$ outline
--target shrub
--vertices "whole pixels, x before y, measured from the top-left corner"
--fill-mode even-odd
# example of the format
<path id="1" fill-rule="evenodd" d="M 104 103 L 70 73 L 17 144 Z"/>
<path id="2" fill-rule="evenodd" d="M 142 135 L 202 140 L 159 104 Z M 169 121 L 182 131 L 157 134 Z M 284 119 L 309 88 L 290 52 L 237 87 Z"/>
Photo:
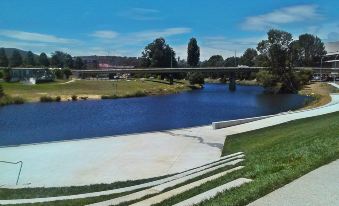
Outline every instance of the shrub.
<path id="1" fill-rule="evenodd" d="M 204 75 L 202 73 L 198 72 L 193 72 L 188 74 L 188 79 L 191 85 L 198 84 L 202 85 L 203 83 L 204 85 Z"/>
<path id="2" fill-rule="evenodd" d="M 21 97 L 12 97 L 12 100 L 13 104 L 22 104 L 26 101 Z"/>
<path id="3" fill-rule="evenodd" d="M 41 96 L 40 98 L 40 102 L 53 102 L 54 100 L 55 99 L 49 96 Z"/>
<path id="4" fill-rule="evenodd" d="M 135 93 L 135 97 L 141 97 L 146 96 L 146 93 L 142 91 L 138 90 L 140 91 L 138 91 Z"/>
<path id="5" fill-rule="evenodd" d="M 1 98 L 0 99 L 0 106 L 3 106 L 13 104 L 22 104 L 26 101 L 23 98 L 19 97 L 13 97 L 6 95 L 5 95 Z"/>
<path id="6" fill-rule="evenodd" d="M 116 95 L 103 95 L 102 94 L 101 99 L 115 99 L 119 97 Z"/>
<path id="7" fill-rule="evenodd" d="M 4 96 L 5 95 L 4 92 L 2 85 L 0 85 L 0 98 Z"/>
<path id="8" fill-rule="evenodd" d="M 72 101 L 77 101 L 77 96 L 76 95 L 72 95 L 71 97 Z"/>
<path id="9" fill-rule="evenodd" d="M 69 79 L 69 76 L 73 74 L 72 73 L 70 69 L 66 68 L 62 70 L 62 73 L 65 75 L 66 79 Z"/>

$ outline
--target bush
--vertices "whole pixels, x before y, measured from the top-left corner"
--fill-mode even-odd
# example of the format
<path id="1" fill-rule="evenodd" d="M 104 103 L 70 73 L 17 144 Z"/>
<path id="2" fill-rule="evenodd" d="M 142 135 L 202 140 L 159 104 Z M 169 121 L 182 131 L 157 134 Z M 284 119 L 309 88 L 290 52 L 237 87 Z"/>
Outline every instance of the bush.
<path id="1" fill-rule="evenodd" d="M 40 97 L 40 102 L 60 102 L 61 101 L 61 97 L 59 96 L 58 96 L 54 98 L 50 96 L 44 96 Z"/>
<path id="2" fill-rule="evenodd" d="M 26 101 L 23 98 L 19 97 L 13 97 L 6 95 L 4 95 L 4 96 L 0 98 L 0 106 L 3 106 L 13 104 L 22 104 Z"/>
<path id="3" fill-rule="evenodd" d="M 22 104 L 26 101 L 21 97 L 12 97 L 12 100 L 13 104 Z"/>
<path id="4" fill-rule="evenodd" d="M 206 83 L 204 81 L 204 75 L 202 73 L 198 72 L 193 72 L 188 74 L 188 79 L 191 85 L 198 84 L 202 85 L 202 84 Z"/>
<path id="5" fill-rule="evenodd" d="M 77 101 L 77 96 L 76 95 L 72 95 L 71 97 L 72 101 Z"/>
<path id="6" fill-rule="evenodd" d="M 56 100 L 52 97 L 48 96 L 41 96 L 40 98 L 40 102 L 52 102 Z"/>
<path id="7" fill-rule="evenodd" d="M 135 93 L 135 97 L 142 97 L 148 95 L 144 92 L 142 91 L 138 91 Z"/>
<path id="8" fill-rule="evenodd" d="M 58 69 L 54 69 L 53 71 L 57 79 L 63 79 L 63 74 L 62 70 Z"/>
<path id="9" fill-rule="evenodd" d="M 2 85 L 0 85 L 0 98 L 4 96 L 5 95 Z"/>
<path id="10" fill-rule="evenodd" d="M 115 99 L 119 97 L 116 95 L 103 95 L 102 94 L 101 99 Z"/>
<path id="11" fill-rule="evenodd" d="M 73 74 L 72 73 L 70 69 L 66 68 L 62 70 L 62 73 L 65 75 L 66 79 L 69 79 L 69 76 Z"/>

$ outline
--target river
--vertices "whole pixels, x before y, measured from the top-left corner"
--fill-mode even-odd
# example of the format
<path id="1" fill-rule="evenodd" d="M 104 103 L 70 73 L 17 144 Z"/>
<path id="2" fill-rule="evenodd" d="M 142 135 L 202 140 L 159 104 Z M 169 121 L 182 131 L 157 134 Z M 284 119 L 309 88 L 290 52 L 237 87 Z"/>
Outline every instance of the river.
<path id="1" fill-rule="evenodd" d="M 22 105 L 13 105 L 0 107 L 0 146 L 14 145 L 45 142 L 96 137 L 163 130 L 211 124 L 214 121 L 228 120 L 273 114 L 285 111 L 292 110 L 302 107 L 308 97 L 292 94 L 287 94 L 273 95 L 263 94 L 263 88 L 258 86 L 237 86 L 236 92 L 229 92 L 228 85 L 222 84 L 206 84 L 204 89 L 170 95 L 108 100 L 101 100 L 53 103 L 30 103 Z"/>

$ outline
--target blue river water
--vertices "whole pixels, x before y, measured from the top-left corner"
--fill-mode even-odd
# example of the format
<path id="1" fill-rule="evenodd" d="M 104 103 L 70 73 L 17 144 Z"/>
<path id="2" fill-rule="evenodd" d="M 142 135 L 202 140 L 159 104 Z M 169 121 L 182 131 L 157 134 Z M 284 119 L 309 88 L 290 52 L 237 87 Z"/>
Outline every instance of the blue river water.
<path id="1" fill-rule="evenodd" d="M 204 89 L 170 95 L 108 100 L 86 101 L 51 103 L 30 103 L 22 105 L 15 105 L 0 107 L 0 146 L 15 145 L 55 141 L 86 138 L 133 133 L 163 130 L 188 127 L 211 124 L 211 122 L 216 121 L 236 119 L 264 115 L 272 114 L 295 109 L 302 107 L 308 97 L 292 94 L 270 95 L 263 93 L 263 89 L 258 86 L 237 86 L 236 92 L 230 92 L 227 85 L 223 84 L 206 84 Z"/>

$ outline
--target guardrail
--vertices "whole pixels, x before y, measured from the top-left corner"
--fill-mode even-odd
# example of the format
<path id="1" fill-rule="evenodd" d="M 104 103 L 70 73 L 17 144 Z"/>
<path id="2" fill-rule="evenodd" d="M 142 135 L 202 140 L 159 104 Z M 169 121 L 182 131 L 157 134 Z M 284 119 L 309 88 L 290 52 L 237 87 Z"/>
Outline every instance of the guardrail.
<path id="1" fill-rule="evenodd" d="M 0 163 L 12 164 L 17 165 L 15 164 L 20 164 L 20 167 L 16 182 L 16 185 L 18 185 L 19 180 L 23 164 L 23 162 L 22 161 L 14 162 L 4 161 L 0 161 Z"/>

